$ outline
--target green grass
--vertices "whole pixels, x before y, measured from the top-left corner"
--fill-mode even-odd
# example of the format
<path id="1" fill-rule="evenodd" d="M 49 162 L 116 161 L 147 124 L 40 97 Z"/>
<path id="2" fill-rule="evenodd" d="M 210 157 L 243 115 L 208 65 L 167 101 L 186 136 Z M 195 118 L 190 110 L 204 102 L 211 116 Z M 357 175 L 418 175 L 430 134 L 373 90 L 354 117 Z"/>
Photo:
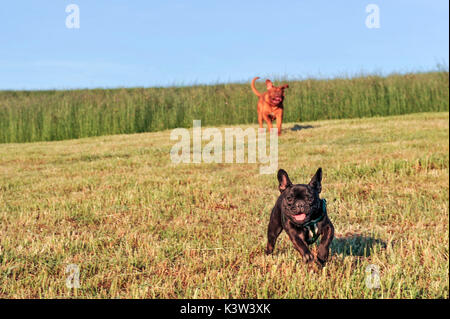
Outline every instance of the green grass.
<path id="1" fill-rule="evenodd" d="M 312 128 L 296 131 L 289 130 L 295 123 L 286 123 L 279 141 L 279 167 L 287 170 L 295 183 L 306 183 L 320 165 L 324 171 L 322 196 L 327 199 L 329 215 L 336 229 L 330 261 L 322 271 L 310 270 L 303 262 L 284 233 L 280 236 L 273 255 L 265 256 L 266 232 L 270 211 L 278 195 L 276 175 L 259 175 L 259 164 L 171 164 L 169 153 L 174 142 L 169 139 L 170 131 L 139 134 L 96 137 L 66 141 L 0 145 L 0 298 L 109 298 L 116 297 L 139 298 L 449 298 L 449 113 L 441 112 L 387 117 L 307 122 Z M 380 289 L 368 289 L 365 284 L 365 268 L 372 263 L 380 267 Z M 69 263 L 80 266 L 80 289 L 67 289 L 65 269 Z"/>
<path id="2" fill-rule="evenodd" d="M 0 91 L 0 143 L 64 140 L 83 137 L 158 131 L 178 127 L 192 127 L 192 121 L 200 119 L 205 126 L 209 126 L 256 123 L 256 109 L 257 97 L 251 92 L 249 83 L 202 86 L 155 88 L 75 90 L 71 91 Z M 437 72 L 417 73 L 384 77 L 372 75 L 346 79 L 289 81 L 289 87 L 285 104 L 285 122 L 397 115 L 420 112 L 449 111 L 449 78 L 448 71 Z M 263 80 L 256 83 L 260 90 L 264 90 Z"/>

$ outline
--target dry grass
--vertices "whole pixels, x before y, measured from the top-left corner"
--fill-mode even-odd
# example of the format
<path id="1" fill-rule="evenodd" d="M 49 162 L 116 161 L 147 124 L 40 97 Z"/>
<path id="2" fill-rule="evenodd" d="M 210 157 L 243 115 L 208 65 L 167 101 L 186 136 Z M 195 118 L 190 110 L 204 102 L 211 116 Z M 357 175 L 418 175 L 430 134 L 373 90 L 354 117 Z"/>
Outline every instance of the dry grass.
<path id="1" fill-rule="evenodd" d="M 287 124 L 279 142 L 279 166 L 287 170 L 294 182 L 307 182 L 319 166 L 324 168 L 323 195 L 329 202 L 329 214 L 335 226 L 337 236 L 332 245 L 332 257 L 326 268 L 319 273 L 307 269 L 285 234 L 281 235 L 272 257 L 263 255 L 269 212 L 278 194 L 275 175 L 259 175 L 259 164 L 189 164 L 175 165 L 170 162 L 169 152 L 174 142 L 169 140 L 170 131 L 129 135 L 108 136 L 66 141 L 0 145 L 0 298 L 62 298 L 73 297 L 106 298 L 118 297 L 139 298 L 449 298 L 449 116 L 446 112 L 379 118 L 310 122 L 313 128 L 296 131 L 289 130 L 293 123 Z M 370 263 L 380 266 L 381 289 L 368 289 L 365 284 L 365 269 Z M 80 266 L 80 289 L 67 289 L 65 267 L 72 263 Z"/>

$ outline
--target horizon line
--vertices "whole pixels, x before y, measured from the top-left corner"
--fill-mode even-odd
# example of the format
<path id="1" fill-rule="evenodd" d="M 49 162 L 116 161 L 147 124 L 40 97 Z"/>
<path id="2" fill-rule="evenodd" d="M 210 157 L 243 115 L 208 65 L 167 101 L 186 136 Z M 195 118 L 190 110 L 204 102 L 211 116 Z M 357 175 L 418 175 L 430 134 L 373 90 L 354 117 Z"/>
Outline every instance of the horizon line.
<path id="1" fill-rule="evenodd" d="M 344 79 L 348 80 L 366 77 L 374 76 L 386 78 L 392 76 L 398 75 L 419 74 L 446 72 L 449 73 L 449 67 L 445 64 L 437 63 L 435 67 L 425 70 L 415 69 L 417 70 L 397 71 L 392 71 L 384 72 L 381 70 L 369 71 L 361 70 L 352 74 L 343 72 L 340 74 L 330 75 L 328 76 L 319 74 L 321 73 L 319 71 L 317 75 L 307 75 L 305 76 L 265 74 L 259 75 L 260 78 L 271 78 L 274 82 L 281 81 L 299 82 L 303 81 L 314 80 L 322 81 Z M 245 84 L 251 81 L 253 79 L 251 78 L 244 80 L 237 80 L 221 81 L 219 80 L 206 82 L 199 82 L 193 81 L 188 84 L 181 82 L 162 85 L 138 86 L 105 86 L 83 87 L 53 88 L 31 89 L 20 89 L 0 88 L 0 92 L 35 92 L 58 91 L 75 91 L 98 90 L 140 89 L 161 88 L 182 88 L 202 86 L 211 86 L 235 84 Z"/>

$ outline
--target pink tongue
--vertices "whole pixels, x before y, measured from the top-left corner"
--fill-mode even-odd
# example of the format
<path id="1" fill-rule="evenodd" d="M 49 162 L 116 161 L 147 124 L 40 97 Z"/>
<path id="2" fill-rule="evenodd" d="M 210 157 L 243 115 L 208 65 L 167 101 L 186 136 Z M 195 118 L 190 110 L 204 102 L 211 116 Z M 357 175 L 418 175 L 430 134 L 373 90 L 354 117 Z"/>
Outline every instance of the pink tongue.
<path id="1" fill-rule="evenodd" d="M 306 215 L 304 214 L 298 214 L 300 215 L 295 215 L 293 216 L 296 221 L 303 221 L 306 217 Z"/>

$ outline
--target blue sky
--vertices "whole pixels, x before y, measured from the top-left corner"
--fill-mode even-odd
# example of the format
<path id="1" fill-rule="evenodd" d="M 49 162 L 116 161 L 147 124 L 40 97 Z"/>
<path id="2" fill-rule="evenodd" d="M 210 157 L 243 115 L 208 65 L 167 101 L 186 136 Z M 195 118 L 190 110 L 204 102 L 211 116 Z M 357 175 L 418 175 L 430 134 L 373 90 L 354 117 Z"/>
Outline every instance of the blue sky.
<path id="1" fill-rule="evenodd" d="M 351 0 L 304 1 L 300 0 L 258 1 L 203 1 L 198 0 L 184 1 L 173 0 L 155 1 L 81 0 L 61 1 L 49 0 L 31 1 L 4 1 L 0 7 L 0 89 L 55 89 L 181 85 L 249 80 L 255 76 L 285 76 L 293 78 L 342 76 L 376 72 L 385 74 L 393 72 L 423 71 L 434 69 L 439 62 L 448 66 L 449 46 L 449 2 L 445 0 L 418 1 L 386 0 L 355 1 Z M 80 29 L 66 29 L 66 6 L 72 3 L 77 4 L 80 10 Z M 377 4 L 380 10 L 380 28 L 366 28 L 366 6 L 371 3 Z"/>

